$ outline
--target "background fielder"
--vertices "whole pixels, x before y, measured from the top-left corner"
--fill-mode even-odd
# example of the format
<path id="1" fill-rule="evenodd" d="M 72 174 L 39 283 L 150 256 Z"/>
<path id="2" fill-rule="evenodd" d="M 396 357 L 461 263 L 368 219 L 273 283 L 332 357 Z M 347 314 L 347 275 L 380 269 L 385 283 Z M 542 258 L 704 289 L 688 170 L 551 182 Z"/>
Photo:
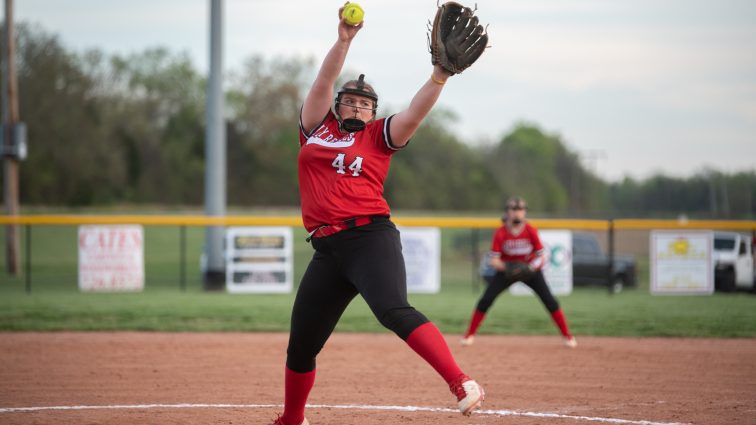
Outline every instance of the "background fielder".
<path id="1" fill-rule="evenodd" d="M 563 312 L 547 285 L 542 272 L 545 260 L 543 246 L 538 235 L 537 229 L 525 221 L 527 205 L 524 199 L 516 197 L 508 200 L 502 226 L 494 233 L 489 258 L 490 265 L 496 272 L 491 279 L 487 279 L 488 285 L 473 311 L 468 328 L 461 341 L 462 345 L 468 346 L 473 344 L 475 335 L 485 317 L 488 310 L 499 295 L 515 282 L 521 281 L 534 291 L 548 311 L 564 338 L 565 345 L 572 348 L 577 347 L 577 342 L 570 332 Z"/>

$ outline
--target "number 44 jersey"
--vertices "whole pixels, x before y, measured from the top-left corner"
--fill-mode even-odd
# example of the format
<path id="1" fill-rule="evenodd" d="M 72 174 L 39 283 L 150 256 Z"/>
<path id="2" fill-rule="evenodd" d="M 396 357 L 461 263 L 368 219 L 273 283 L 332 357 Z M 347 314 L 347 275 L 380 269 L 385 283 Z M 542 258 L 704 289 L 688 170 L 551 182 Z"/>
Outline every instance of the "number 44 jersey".
<path id="1" fill-rule="evenodd" d="M 398 149 L 393 146 L 390 139 L 389 128 L 392 116 L 368 122 L 364 130 L 352 133 L 345 133 L 340 130 L 338 121 L 333 113 L 329 111 L 322 123 L 309 134 L 303 129 L 300 120 L 300 150 L 298 158 L 299 184 L 303 222 L 308 232 L 322 225 L 334 224 L 353 217 L 376 215 L 390 215 L 390 208 L 383 196 L 384 182 L 388 173 L 391 157 Z"/>

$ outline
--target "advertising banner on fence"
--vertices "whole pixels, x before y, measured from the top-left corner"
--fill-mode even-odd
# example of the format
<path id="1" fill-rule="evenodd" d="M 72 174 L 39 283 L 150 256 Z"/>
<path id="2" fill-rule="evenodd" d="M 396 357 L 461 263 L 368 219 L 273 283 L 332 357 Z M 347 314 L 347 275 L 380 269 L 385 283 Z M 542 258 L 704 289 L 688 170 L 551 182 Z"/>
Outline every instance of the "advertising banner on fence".
<path id="1" fill-rule="evenodd" d="M 650 245 L 651 266 L 650 289 L 652 294 L 676 294 L 707 295 L 714 293 L 714 270 L 712 257 L 713 233 L 709 231 L 664 231 L 656 230 L 651 232 Z"/>
<path id="2" fill-rule="evenodd" d="M 227 229 L 226 236 L 226 290 L 231 293 L 287 293 L 292 291 L 293 285 L 293 239 L 291 227 L 232 227 Z"/>
<path id="3" fill-rule="evenodd" d="M 440 289 L 441 274 L 440 269 L 440 229 L 435 227 L 400 227 L 402 250 L 405 261 L 407 280 L 407 288 L 409 293 L 438 293 Z"/>
<path id="4" fill-rule="evenodd" d="M 544 246 L 545 256 L 546 256 L 543 271 L 545 279 L 553 295 L 569 295 L 572 291 L 573 287 L 572 252 L 572 235 L 571 231 L 561 230 L 545 230 L 539 232 L 539 236 Z M 516 283 L 510 287 L 510 292 L 514 295 L 524 295 L 533 294 L 532 290 L 522 283 Z"/>
<path id="5" fill-rule="evenodd" d="M 141 291 L 144 287 L 144 256 L 143 229 L 141 225 L 85 225 L 79 227 L 78 238 L 78 282 L 80 291 L 102 291 L 106 292 L 121 291 Z"/>

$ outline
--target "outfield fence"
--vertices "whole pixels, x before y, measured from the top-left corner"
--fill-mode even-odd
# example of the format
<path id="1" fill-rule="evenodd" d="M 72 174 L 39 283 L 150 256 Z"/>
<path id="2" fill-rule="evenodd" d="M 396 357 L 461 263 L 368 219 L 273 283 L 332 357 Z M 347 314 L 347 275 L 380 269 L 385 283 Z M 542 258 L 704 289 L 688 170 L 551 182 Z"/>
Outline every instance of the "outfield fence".
<path id="1" fill-rule="evenodd" d="M 33 228 L 37 226 L 122 225 L 135 225 L 178 228 L 178 276 L 179 288 L 184 292 L 187 281 L 187 228 L 246 226 L 289 226 L 298 229 L 304 228 L 300 216 L 215 216 L 193 215 L 20 215 L 16 216 L 0 215 L 0 226 L 23 226 L 23 272 L 26 291 L 31 292 L 33 259 L 32 240 Z M 596 234 L 601 245 L 608 256 L 607 269 L 607 288 L 611 289 L 614 260 L 619 245 L 621 252 L 634 255 L 644 255 L 648 253 L 648 236 L 650 230 L 720 230 L 756 233 L 756 220 L 669 220 L 647 219 L 535 219 L 528 219 L 538 229 L 557 229 L 590 232 Z M 413 227 L 433 227 L 469 232 L 464 238 L 469 245 L 467 253 L 471 267 L 472 285 L 475 290 L 479 282 L 478 269 L 481 253 L 487 249 L 491 231 L 501 225 L 500 217 L 408 217 L 396 216 L 391 218 L 398 226 Z"/>

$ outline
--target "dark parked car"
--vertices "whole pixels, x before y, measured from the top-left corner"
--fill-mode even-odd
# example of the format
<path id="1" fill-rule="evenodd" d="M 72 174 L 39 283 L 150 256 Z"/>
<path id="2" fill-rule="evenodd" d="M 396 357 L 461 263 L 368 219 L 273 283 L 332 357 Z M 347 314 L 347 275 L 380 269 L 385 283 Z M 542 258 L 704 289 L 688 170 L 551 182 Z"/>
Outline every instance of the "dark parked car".
<path id="1" fill-rule="evenodd" d="M 574 232 L 572 236 L 573 278 L 573 285 L 577 286 L 586 285 L 607 285 L 608 266 L 609 258 L 601 249 L 595 234 Z M 615 255 L 613 273 L 611 283 L 612 292 L 619 292 L 626 287 L 633 287 L 637 285 L 636 265 L 633 257 Z"/>

